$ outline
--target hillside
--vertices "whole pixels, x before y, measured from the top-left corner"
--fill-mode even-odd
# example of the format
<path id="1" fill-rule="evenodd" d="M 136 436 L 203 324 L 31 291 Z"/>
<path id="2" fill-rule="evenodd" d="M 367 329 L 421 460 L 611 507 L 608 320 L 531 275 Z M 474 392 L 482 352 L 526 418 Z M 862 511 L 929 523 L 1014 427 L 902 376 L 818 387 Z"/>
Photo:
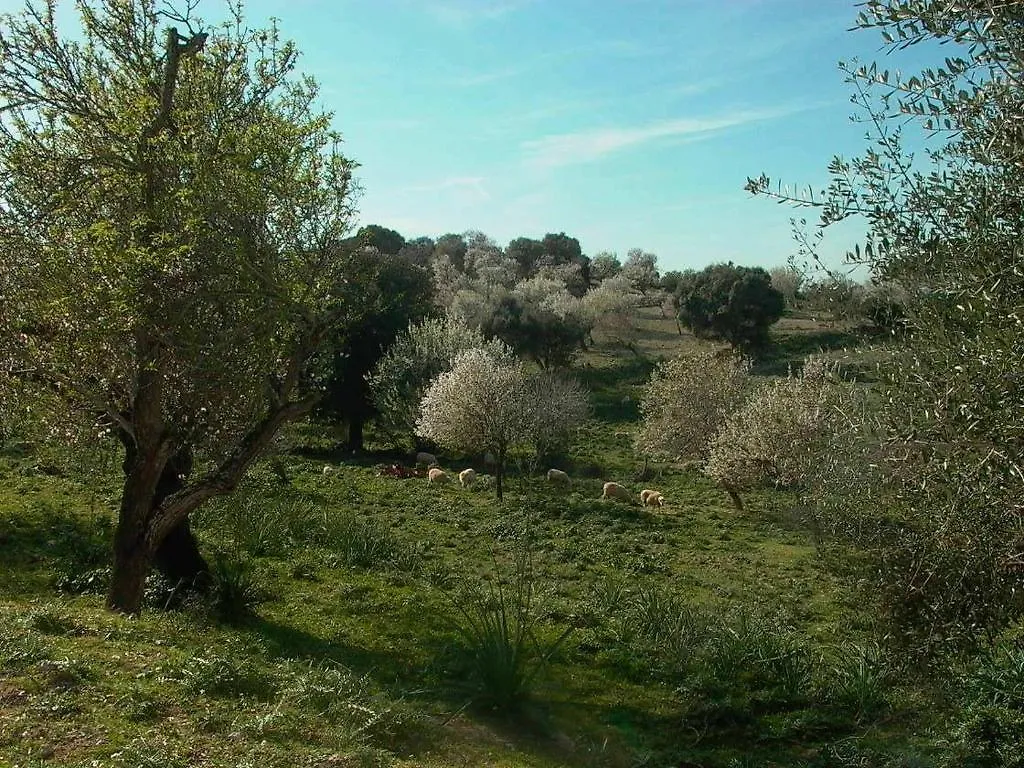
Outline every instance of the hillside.
<path id="1" fill-rule="evenodd" d="M 577 363 L 576 372 L 591 390 L 594 416 L 571 450 L 573 486 L 567 494 L 551 487 L 524 460 L 510 476 L 504 504 L 496 503 L 485 476 L 473 490 L 377 475 L 386 445 L 369 442 L 370 453 L 354 457 L 333 453 L 333 441 L 317 427 L 297 429 L 282 460 L 290 486 L 262 464 L 235 495 L 205 510 L 196 522 L 204 550 L 216 558 L 220 582 L 229 586 L 218 606 L 187 605 L 166 612 L 167 588 L 151 581 L 144 615 L 131 619 L 104 610 L 103 591 L 119 488 L 119 458 L 114 455 L 63 455 L 25 444 L 8 444 L 0 458 L 0 762 L 14 766 L 662 766 L 877 765 L 910 753 L 927 766 L 923 692 L 886 670 L 855 570 L 843 576 L 792 514 L 792 497 L 774 490 L 752 494 L 738 513 L 721 490 L 685 466 L 650 466 L 647 480 L 631 447 L 638 393 L 656 359 L 695 342 L 655 309 L 647 309 L 637 355 L 598 343 Z M 514 632 L 517 616 L 536 636 L 517 647 L 530 696 L 515 697 L 498 654 L 471 650 L 469 620 L 506 619 Z M 844 330 L 789 317 L 775 329 L 780 351 L 763 370 L 775 374 L 821 344 L 854 341 Z M 600 500 L 601 483 L 614 478 L 632 490 L 659 488 L 669 503 L 657 512 Z M 469 458 L 442 455 L 442 465 L 457 470 L 472 464 Z M 497 681 L 487 690 L 477 686 L 482 673 Z"/>

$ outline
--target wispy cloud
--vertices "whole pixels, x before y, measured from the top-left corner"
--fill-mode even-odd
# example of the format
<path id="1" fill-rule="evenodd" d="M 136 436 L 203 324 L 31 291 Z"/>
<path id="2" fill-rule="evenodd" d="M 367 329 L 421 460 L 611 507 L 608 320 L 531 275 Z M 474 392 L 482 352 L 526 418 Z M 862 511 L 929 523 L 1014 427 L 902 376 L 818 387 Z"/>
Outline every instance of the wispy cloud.
<path id="1" fill-rule="evenodd" d="M 691 141 L 709 137 L 730 128 L 777 118 L 814 108 L 816 104 L 753 110 L 743 110 L 712 117 L 687 118 L 659 121 L 640 126 L 596 129 L 548 136 L 523 142 L 521 147 L 529 163 L 540 168 L 550 168 L 573 164 L 592 162 L 619 151 L 654 141 L 666 139 Z"/>
<path id="2" fill-rule="evenodd" d="M 534 63 L 516 64 L 489 71 L 464 74 L 453 79 L 451 85 L 458 88 L 469 87 L 488 84 L 498 81 L 518 77 L 525 74 L 534 67 Z"/>
<path id="3" fill-rule="evenodd" d="M 497 20 L 530 4 L 535 0 L 430 0 L 422 6 L 428 13 L 443 24 L 460 28 L 468 27 L 481 22 Z"/>
<path id="4" fill-rule="evenodd" d="M 492 198 L 485 185 L 486 178 L 478 176 L 453 176 L 434 182 L 406 187 L 401 191 L 406 193 L 439 195 L 444 194 L 450 194 L 468 203 L 475 203 L 488 201 Z"/>

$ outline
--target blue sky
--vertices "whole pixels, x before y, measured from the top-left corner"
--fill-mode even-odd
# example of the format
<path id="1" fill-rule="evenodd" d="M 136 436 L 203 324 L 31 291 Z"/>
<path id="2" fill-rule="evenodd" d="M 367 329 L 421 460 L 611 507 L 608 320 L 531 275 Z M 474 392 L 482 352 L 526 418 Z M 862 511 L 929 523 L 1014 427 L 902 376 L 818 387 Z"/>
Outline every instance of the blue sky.
<path id="1" fill-rule="evenodd" d="M 586 254 L 637 247 L 657 253 L 663 269 L 698 267 L 721 260 L 765 266 L 781 264 L 794 249 L 788 220 L 801 212 L 752 197 L 742 189 L 746 178 L 764 172 L 788 182 L 823 186 L 825 166 L 834 153 L 852 155 L 864 147 L 864 126 L 850 123 L 849 91 L 835 65 L 839 59 L 882 60 L 885 55 L 876 32 L 848 32 L 857 13 L 853 0 L 247 0 L 246 15 L 254 27 L 273 15 L 304 53 L 300 67 L 320 80 L 324 105 L 334 112 L 349 155 L 361 164 L 361 222 L 387 225 L 410 237 L 479 228 L 503 244 L 516 237 L 563 231 L 579 239 Z M 835 259 L 854 241 L 857 227 L 849 227 L 826 246 Z M 198 12 L 210 18 L 222 7 L 217 0 L 205 0 Z"/>

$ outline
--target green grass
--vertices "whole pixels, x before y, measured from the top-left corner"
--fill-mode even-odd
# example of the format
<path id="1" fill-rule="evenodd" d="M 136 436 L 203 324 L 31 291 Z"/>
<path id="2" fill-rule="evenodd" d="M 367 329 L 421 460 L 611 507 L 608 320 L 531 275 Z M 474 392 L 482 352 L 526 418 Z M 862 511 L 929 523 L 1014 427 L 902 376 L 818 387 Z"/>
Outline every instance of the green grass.
<path id="1" fill-rule="evenodd" d="M 722 491 L 693 471 L 668 465 L 644 468 L 631 449 L 637 398 L 656 356 L 695 342 L 651 310 L 642 321 L 661 330 L 636 355 L 598 346 L 581 360 L 579 376 L 593 391 L 595 417 L 570 450 L 571 491 L 554 490 L 541 477 L 512 469 L 504 504 L 497 504 L 485 478 L 472 490 L 376 476 L 373 456 L 354 458 L 332 476 L 321 473 L 333 440 L 308 426 L 296 431 L 296 450 L 283 457 L 290 487 L 265 466 L 257 467 L 235 495 L 205 508 L 193 522 L 206 553 L 224 552 L 222 580 L 234 591 L 225 617 L 206 604 L 160 611 L 157 588 L 140 618 L 112 615 L 102 607 L 118 482 L 116 457 L 86 472 L 66 461 L 10 452 L 0 458 L 0 762 L 28 766 L 622 766 L 805 766 L 934 765 L 927 750 L 933 714 L 920 689 L 892 671 L 874 643 L 870 608 L 850 580 L 828 566 L 789 511 L 793 499 L 775 492 L 751 493 L 738 514 Z M 661 489 L 669 504 L 654 515 L 638 506 L 599 500 L 603 481 Z M 529 609 L 517 615 L 510 583 L 524 531 L 530 540 Z M 512 684 L 514 707 L 479 694 L 488 668 Z M 467 631 L 467 614 L 486 617 L 491 633 Z M 497 667 L 510 647 L 523 652 L 520 668 Z M 459 470 L 470 461 L 442 455 L 444 465 Z"/>

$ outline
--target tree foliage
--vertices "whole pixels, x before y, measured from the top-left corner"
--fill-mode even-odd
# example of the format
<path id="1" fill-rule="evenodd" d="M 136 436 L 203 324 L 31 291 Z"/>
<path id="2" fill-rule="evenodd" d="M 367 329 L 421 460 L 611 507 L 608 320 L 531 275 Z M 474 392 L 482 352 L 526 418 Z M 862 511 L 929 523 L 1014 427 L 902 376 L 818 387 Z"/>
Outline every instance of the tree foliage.
<path id="1" fill-rule="evenodd" d="M 878 591 L 901 631 L 927 649 L 993 635 L 1024 610 L 1014 563 L 1024 560 L 1021 489 L 1024 472 L 1024 388 L 1020 384 L 1024 344 L 1019 322 L 1024 310 L 1024 162 L 1024 139 L 1018 127 L 1024 116 L 1024 46 L 1020 35 L 1024 14 L 1019 3 L 947 3 L 934 0 L 869 0 L 859 18 L 858 27 L 878 29 L 892 52 L 924 42 L 945 44 L 943 61 L 910 77 L 857 63 L 841 65 L 852 87 L 856 105 L 875 128 L 872 145 L 860 158 L 832 160 L 830 187 L 818 196 L 795 199 L 764 176 L 749 180 L 748 189 L 820 208 L 820 230 L 852 216 L 862 217 L 868 228 L 866 244 L 850 255 L 870 268 L 875 279 L 906 289 L 907 335 L 883 369 L 886 377 L 879 404 L 849 430 L 841 447 L 826 456 L 844 482 L 827 484 L 813 499 L 831 530 L 865 547 L 878 560 Z M 817 236 L 802 239 L 805 255 L 816 258 Z M 906 137 L 926 145 L 927 153 L 906 150 Z"/>
<path id="2" fill-rule="evenodd" d="M 325 386 L 325 396 L 318 409 L 322 415 L 344 421 L 349 425 L 349 449 L 361 450 L 363 446 L 363 425 L 376 414 L 368 376 L 387 350 L 410 324 L 418 323 L 433 313 L 433 292 L 430 277 L 426 270 L 400 256 L 386 256 L 371 248 L 358 248 L 346 257 L 348 280 L 340 289 L 337 297 L 342 318 L 332 336 L 329 371 Z"/>
<path id="3" fill-rule="evenodd" d="M 379 423 L 398 438 L 414 433 L 423 394 L 433 379 L 449 369 L 459 355 L 471 349 L 484 349 L 494 358 L 508 362 L 515 358 L 510 348 L 499 341 L 488 342 L 479 331 L 454 318 L 429 319 L 409 326 L 386 352 L 370 375 L 369 382 Z"/>
<path id="4" fill-rule="evenodd" d="M 500 339 L 521 355 L 537 362 L 542 368 L 567 367 L 575 354 L 583 344 L 587 329 L 576 315 L 559 315 L 552 308 L 536 303 L 524 301 L 514 295 L 503 298 L 483 324 L 482 331 L 486 336 Z"/>
<path id="5" fill-rule="evenodd" d="M 748 361 L 735 354 L 707 348 L 702 348 L 660 364 L 654 371 L 640 401 L 641 425 L 634 442 L 639 453 L 652 458 L 673 461 L 697 460 L 703 462 L 708 456 L 710 442 L 729 416 L 743 403 L 751 388 Z"/>
<path id="6" fill-rule="evenodd" d="M 352 163 L 342 155 L 328 116 L 316 110 L 316 85 L 295 73 L 297 50 L 273 29 L 246 28 L 236 7 L 230 22 L 212 28 L 149 0 L 85 0 L 77 4 L 81 28 L 65 36 L 50 6 L 36 3 L 6 19 L 0 37 L 0 199 L 0 243 L 5 255 L 0 272 L 5 398 L 25 395 L 59 432 L 77 426 L 93 435 L 98 420 L 126 445 L 125 480 L 118 522 L 110 606 L 131 612 L 140 608 L 143 579 L 163 538 L 208 498 L 231 490 L 281 425 L 308 412 L 319 396 L 310 364 L 334 321 L 331 295 L 344 273 L 326 256 L 347 230 L 352 216 Z M 169 460 L 195 451 L 201 453 L 203 473 L 163 500 L 156 491 Z"/>
<path id="7" fill-rule="evenodd" d="M 700 272 L 686 273 L 677 288 L 677 302 L 680 322 L 698 337 L 723 339 L 738 349 L 751 350 L 767 343 L 769 327 L 781 317 L 784 307 L 783 295 L 772 287 L 770 275 L 763 269 L 738 266 L 729 263 L 712 265 Z"/>

